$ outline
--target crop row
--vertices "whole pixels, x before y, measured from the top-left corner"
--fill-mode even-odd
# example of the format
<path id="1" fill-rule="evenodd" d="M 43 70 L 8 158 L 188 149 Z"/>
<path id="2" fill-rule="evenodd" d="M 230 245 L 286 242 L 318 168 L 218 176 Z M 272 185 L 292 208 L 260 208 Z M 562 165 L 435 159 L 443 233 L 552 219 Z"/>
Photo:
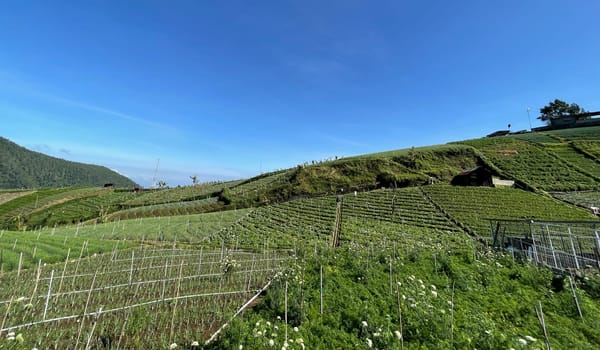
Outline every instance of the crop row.
<path id="1" fill-rule="evenodd" d="M 344 199 L 344 210 L 350 218 L 355 220 L 363 218 L 369 218 L 377 220 L 382 220 L 399 223 L 411 226 L 444 230 L 445 231 L 457 231 L 458 229 L 447 217 L 426 198 L 418 187 L 409 187 L 396 190 L 380 190 L 354 195 L 347 195 Z"/>
<path id="2" fill-rule="evenodd" d="M 336 220 L 337 196 L 326 196 L 324 197 L 295 200 L 276 205 L 255 209 L 244 219 L 208 238 L 215 242 L 221 241 L 236 247 L 259 248 L 265 245 L 278 247 L 293 248 L 300 242 L 310 245 L 327 245 L 330 240 Z M 373 220 L 398 223 L 405 227 L 413 227 L 433 229 L 443 232 L 457 232 L 461 230 L 429 201 L 418 188 L 405 188 L 396 190 L 383 190 L 345 195 L 342 204 L 342 226 L 351 223 L 355 224 Z M 340 239 L 346 240 L 343 231 Z"/>
<path id="3" fill-rule="evenodd" d="M 563 143 L 561 144 L 547 144 L 543 147 L 546 151 L 554 154 L 574 167 L 578 168 L 579 172 L 587 173 L 594 177 L 600 182 L 600 163 L 590 158 L 579 152 L 569 144 Z"/>
<path id="4" fill-rule="evenodd" d="M 195 200 L 205 198 L 210 196 L 214 193 L 220 191 L 224 188 L 235 186 L 240 183 L 240 179 L 236 181 L 205 183 L 196 185 L 173 188 L 152 190 L 143 192 L 139 194 L 134 198 L 123 202 L 123 206 L 141 206 Z"/>
<path id="5" fill-rule="evenodd" d="M 548 197 L 516 189 L 508 188 L 465 187 L 442 185 L 423 186 L 423 190 L 451 216 L 468 227 L 479 236 L 488 237 L 490 233 L 489 218 L 516 219 L 554 220 L 594 220 L 594 216 L 582 209 L 567 205 Z"/>
<path id="6" fill-rule="evenodd" d="M 1 205 L 14 199 L 30 194 L 33 191 L 0 191 L 0 205 Z"/>
<path id="7" fill-rule="evenodd" d="M 238 185 L 231 187 L 231 193 L 235 199 L 237 197 L 246 198 L 253 198 L 259 195 L 259 193 L 279 183 L 286 183 L 289 179 L 289 171 L 281 171 L 273 174 L 266 174 L 249 180 L 253 181 L 245 181 Z"/>
<path id="8" fill-rule="evenodd" d="M 584 152 L 596 158 L 596 159 L 600 159 L 600 141 L 573 141 L 572 145 L 582 152 Z"/>
<path id="9" fill-rule="evenodd" d="M 134 194 L 127 192 L 108 191 L 95 196 L 73 200 L 68 202 L 52 206 L 44 210 L 33 213 L 27 217 L 28 226 L 32 227 L 51 226 L 65 224 L 75 223 L 92 219 L 97 218 L 101 221 L 109 214 L 118 209 L 118 205 L 124 200 L 131 198 Z"/>
<path id="10" fill-rule="evenodd" d="M 595 178 L 575 169 L 568 163 L 544 151 L 542 147 L 528 142 L 511 138 L 490 138 L 466 141 L 464 142 L 481 150 L 489 160 L 512 177 L 524 181 L 529 184 L 540 189 L 557 191 L 564 190 L 574 190 L 597 189 L 599 185 Z M 589 160 L 590 164 L 594 160 Z"/>
<path id="11" fill-rule="evenodd" d="M 94 188 L 89 188 L 61 189 L 46 189 L 32 192 L 32 193 L 12 200 L 0 206 L 0 221 L 4 223 L 3 228 L 13 228 L 22 229 L 27 226 L 27 217 L 33 213 L 40 212 L 55 205 L 82 198 L 94 196 L 108 191 L 104 189 Z"/>
<path id="12" fill-rule="evenodd" d="M 0 234 L 0 271 L 6 271 L 17 270 L 20 265 L 22 269 L 30 268 L 36 265 L 40 260 L 44 263 L 53 263 L 64 259 L 69 255 L 73 257 L 87 256 L 112 250 L 117 246 L 122 248 L 131 247 L 133 243 L 101 239 L 96 237 L 92 237 L 53 235 L 49 233 L 43 234 L 40 232 L 24 232 L 2 231 Z"/>
<path id="13" fill-rule="evenodd" d="M 218 198 L 214 197 L 208 197 L 208 198 L 190 201 L 177 202 L 149 205 L 134 207 L 114 212 L 106 216 L 105 221 L 119 219 L 128 219 L 144 217 L 150 217 L 176 215 L 182 215 L 195 214 L 213 210 L 213 211 L 220 207 L 218 204 Z"/>

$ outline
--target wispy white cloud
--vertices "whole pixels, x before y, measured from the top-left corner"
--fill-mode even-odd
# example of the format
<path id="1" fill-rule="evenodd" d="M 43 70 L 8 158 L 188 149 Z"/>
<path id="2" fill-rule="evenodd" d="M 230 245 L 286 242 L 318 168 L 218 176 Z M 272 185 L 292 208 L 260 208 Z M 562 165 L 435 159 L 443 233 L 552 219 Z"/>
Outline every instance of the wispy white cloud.
<path id="1" fill-rule="evenodd" d="M 141 117 L 133 114 L 127 113 L 103 106 L 101 106 L 83 101 L 73 99 L 47 92 L 46 89 L 40 88 L 18 74 L 6 71 L 0 70 L 0 89 L 14 93 L 18 95 L 22 95 L 67 107 L 75 108 L 114 117 L 122 120 L 149 127 L 159 129 L 163 132 L 175 132 L 179 130 L 171 124 L 162 123 L 146 117 Z"/>
<path id="2" fill-rule="evenodd" d="M 123 120 L 129 121 L 165 131 L 166 130 L 174 131 L 177 129 L 171 125 L 158 122 L 148 119 L 117 111 L 99 106 L 94 105 L 61 97 L 48 94 L 40 94 L 38 95 L 52 101 L 66 105 L 94 112 L 116 117 Z"/>

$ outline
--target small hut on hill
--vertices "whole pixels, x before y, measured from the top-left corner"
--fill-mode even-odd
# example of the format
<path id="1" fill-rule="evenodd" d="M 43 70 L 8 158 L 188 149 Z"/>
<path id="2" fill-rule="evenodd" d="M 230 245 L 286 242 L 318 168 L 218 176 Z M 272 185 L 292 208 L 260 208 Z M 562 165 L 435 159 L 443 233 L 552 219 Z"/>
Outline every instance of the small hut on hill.
<path id="1" fill-rule="evenodd" d="M 452 179 L 451 184 L 457 186 L 493 186 L 492 177 L 493 173 L 491 169 L 483 166 L 477 166 L 477 167 L 464 171 L 457 175 Z"/>
<path id="2" fill-rule="evenodd" d="M 500 187 L 510 187 L 514 186 L 514 181 L 510 180 L 503 180 L 495 176 L 493 176 L 494 172 L 489 168 L 485 166 L 477 166 L 477 167 L 464 171 L 457 175 L 452 179 L 451 184 L 457 186 L 477 186 Z"/>

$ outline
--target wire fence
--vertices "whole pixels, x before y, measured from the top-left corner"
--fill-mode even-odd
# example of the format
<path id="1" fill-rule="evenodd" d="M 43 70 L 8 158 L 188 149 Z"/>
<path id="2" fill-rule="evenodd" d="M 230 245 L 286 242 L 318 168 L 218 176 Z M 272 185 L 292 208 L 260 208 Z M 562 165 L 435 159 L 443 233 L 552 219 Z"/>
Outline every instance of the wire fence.
<path id="1" fill-rule="evenodd" d="M 576 222 L 560 221 L 509 220 L 497 219 L 489 219 L 492 243 L 495 249 L 508 249 L 516 257 L 523 258 L 554 269 L 563 271 L 589 269 L 600 269 L 600 238 L 599 229 L 600 223 L 582 221 Z"/>
<path id="2" fill-rule="evenodd" d="M 228 319 L 245 302 L 265 286 L 293 255 L 279 251 L 250 252 L 241 250 L 217 249 L 159 249 L 146 247 L 98 255 L 83 259 L 67 259 L 62 263 L 46 266 L 40 262 L 35 269 L 0 276 L 0 284 L 12 287 L 0 289 L 0 335 L 7 332 L 28 330 L 38 334 L 64 333 L 67 328 L 75 331 L 64 336 L 73 338 L 81 333 L 92 335 L 99 320 L 106 325 L 99 328 L 122 329 L 121 334 L 112 334 L 111 338 L 122 340 L 127 346 L 134 346 L 126 339 L 139 337 L 154 333 L 151 327 L 132 331 L 127 335 L 129 328 L 127 320 L 139 314 L 138 309 L 161 316 L 152 328 L 170 327 L 173 339 L 180 324 L 182 329 L 189 329 L 189 322 L 196 322 L 195 329 L 211 332 Z M 76 327 L 67 327 L 73 322 Z M 54 348 L 62 348 L 60 343 Z"/>

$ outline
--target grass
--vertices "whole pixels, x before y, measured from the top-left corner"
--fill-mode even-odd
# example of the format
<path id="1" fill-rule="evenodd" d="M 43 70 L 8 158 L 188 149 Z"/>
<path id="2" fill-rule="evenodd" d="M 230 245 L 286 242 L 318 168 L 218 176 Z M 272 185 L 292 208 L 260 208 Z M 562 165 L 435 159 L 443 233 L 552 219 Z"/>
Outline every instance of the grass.
<path id="1" fill-rule="evenodd" d="M 471 241 L 465 234 L 443 235 L 439 231 L 415 228 L 409 229 L 398 224 L 369 220 L 364 224 L 346 228 L 352 240 L 340 249 L 316 251 L 309 247 L 300 251 L 298 258 L 283 274 L 279 275 L 259 305 L 232 323 L 220 340 L 207 349 L 232 349 L 241 346 L 245 349 L 264 349 L 270 347 L 296 349 L 308 348 L 399 349 L 463 349 L 538 348 L 544 346 L 544 336 L 534 309 L 538 302 L 542 303 L 551 346 L 557 348 L 591 349 L 600 345 L 599 302 L 582 290 L 577 290 L 579 301 L 585 306 L 584 321 L 579 320 L 571 292 L 566 286 L 552 287 L 553 275 L 549 270 L 542 270 L 500 254 L 475 252 Z M 323 282 L 322 309 L 321 314 L 321 269 Z M 287 314 L 287 346 L 285 327 Z"/>

